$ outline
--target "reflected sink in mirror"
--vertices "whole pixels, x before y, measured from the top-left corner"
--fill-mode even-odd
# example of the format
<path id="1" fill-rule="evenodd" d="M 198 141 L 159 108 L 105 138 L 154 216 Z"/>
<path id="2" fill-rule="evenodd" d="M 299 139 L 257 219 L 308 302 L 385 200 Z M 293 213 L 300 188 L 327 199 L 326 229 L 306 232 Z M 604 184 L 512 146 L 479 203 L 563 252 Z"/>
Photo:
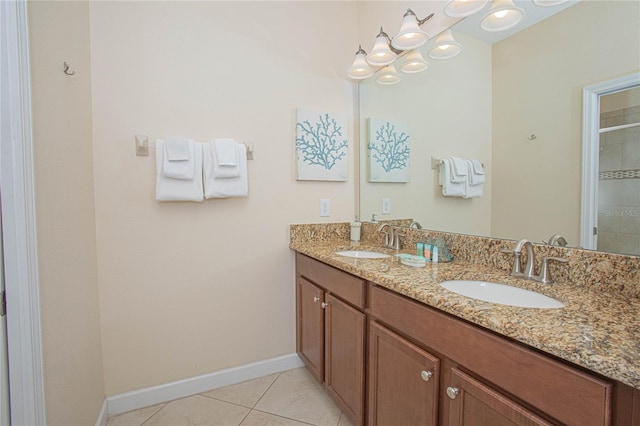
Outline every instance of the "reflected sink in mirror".
<path id="1" fill-rule="evenodd" d="M 464 296 L 493 303 L 511 306 L 530 308 L 537 308 L 552 309 L 564 307 L 564 304 L 552 298 L 536 292 L 507 285 L 483 281 L 461 280 L 453 280 L 440 283 L 443 288 Z"/>
<path id="2" fill-rule="evenodd" d="M 391 257 L 390 255 L 383 253 L 373 251 L 359 250 L 348 250 L 344 251 L 338 251 L 334 253 L 342 256 L 354 258 L 379 259 Z"/>

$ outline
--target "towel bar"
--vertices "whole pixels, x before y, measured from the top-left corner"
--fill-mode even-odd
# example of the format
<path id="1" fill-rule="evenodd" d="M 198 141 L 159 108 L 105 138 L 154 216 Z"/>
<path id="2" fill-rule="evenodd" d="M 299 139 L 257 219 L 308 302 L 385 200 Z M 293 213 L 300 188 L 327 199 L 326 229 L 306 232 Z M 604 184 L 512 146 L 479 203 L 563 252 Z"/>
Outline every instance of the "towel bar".
<path id="1" fill-rule="evenodd" d="M 152 146 L 155 148 L 155 141 L 149 141 L 148 135 L 134 135 L 136 152 L 136 156 L 149 156 L 149 147 Z M 248 142 L 244 142 L 241 144 L 245 145 L 247 156 L 247 160 L 253 160 L 254 144 Z"/>
<path id="2" fill-rule="evenodd" d="M 438 168 L 442 161 L 443 160 L 432 156 L 431 157 L 431 169 L 438 169 Z M 483 168 L 484 168 L 484 163 L 481 163 Z"/>

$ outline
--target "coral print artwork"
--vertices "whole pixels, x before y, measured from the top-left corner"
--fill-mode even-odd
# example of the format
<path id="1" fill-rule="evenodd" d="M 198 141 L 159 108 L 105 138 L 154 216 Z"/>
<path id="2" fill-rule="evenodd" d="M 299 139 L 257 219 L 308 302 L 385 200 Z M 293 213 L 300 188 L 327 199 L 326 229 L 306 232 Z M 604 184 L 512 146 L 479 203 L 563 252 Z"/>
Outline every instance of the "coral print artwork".
<path id="1" fill-rule="evenodd" d="M 304 108 L 297 108 L 296 134 L 297 180 L 347 181 L 348 176 L 348 144 L 346 119 L 344 115 Z"/>
<path id="2" fill-rule="evenodd" d="M 406 125 L 396 121 L 373 118 L 369 118 L 369 144 L 367 145 L 369 161 L 369 182 L 409 182 L 409 161 L 410 157 L 409 138 L 409 133 Z"/>

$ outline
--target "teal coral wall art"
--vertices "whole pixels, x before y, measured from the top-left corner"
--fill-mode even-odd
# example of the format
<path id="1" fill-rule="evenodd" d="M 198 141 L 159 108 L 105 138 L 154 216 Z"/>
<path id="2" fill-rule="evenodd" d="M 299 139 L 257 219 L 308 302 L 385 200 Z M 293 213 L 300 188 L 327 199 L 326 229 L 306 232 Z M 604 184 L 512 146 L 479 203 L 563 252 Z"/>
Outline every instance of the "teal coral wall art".
<path id="1" fill-rule="evenodd" d="M 367 150 L 369 159 L 369 182 L 409 182 L 409 167 L 410 153 L 409 140 L 410 138 L 408 128 L 405 124 L 394 120 L 389 120 L 374 118 L 369 118 L 369 142 L 367 146 Z"/>
<path id="2" fill-rule="evenodd" d="M 348 148 L 347 125 L 346 117 L 342 114 L 327 112 L 306 108 L 297 108 L 296 133 L 297 180 L 347 181 L 348 175 Z"/>

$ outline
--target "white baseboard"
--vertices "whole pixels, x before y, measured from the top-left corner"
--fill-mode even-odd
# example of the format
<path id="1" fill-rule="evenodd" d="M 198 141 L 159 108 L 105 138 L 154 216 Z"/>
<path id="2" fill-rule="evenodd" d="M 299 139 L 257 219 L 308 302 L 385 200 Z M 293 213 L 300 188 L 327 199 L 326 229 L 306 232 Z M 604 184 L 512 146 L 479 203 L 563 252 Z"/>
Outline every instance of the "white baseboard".
<path id="1" fill-rule="evenodd" d="M 105 399 L 107 415 L 113 415 L 161 403 L 253 379 L 303 366 L 304 365 L 298 354 L 294 353 L 245 365 L 164 384 L 111 396 Z M 106 418 L 101 410 L 101 416 Z"/>
<path id="2" fill-rule="evenodd" d="M 95 424 L 95 426 L 106 426 L 108 419 L 108 414 L 107 409 L 108 403 L 106 399 L 103 402 L 102 406 Z"/>

